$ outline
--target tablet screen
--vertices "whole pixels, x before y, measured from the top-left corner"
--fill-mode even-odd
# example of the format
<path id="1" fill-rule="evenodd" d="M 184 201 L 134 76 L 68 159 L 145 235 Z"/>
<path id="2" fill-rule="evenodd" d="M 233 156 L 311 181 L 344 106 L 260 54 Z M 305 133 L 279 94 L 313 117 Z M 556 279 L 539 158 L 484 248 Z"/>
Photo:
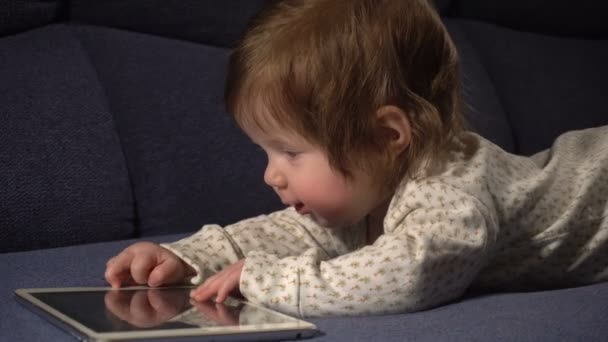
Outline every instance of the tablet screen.
<path id="1" fill-rule="evenodd" d="M 220 305 L 212 301 L 202 302 L 192 301 L 189 296 L 190 286 L 181 288 L 135 288 L 113 289 L 106 288 L 44 289 L 16 290 L 17 294 L 40 308 L 47 314 L 52 315 L 88 336 L 100 338 L 114 338 L 118 340 L 122 337 L 138 338 L 160 336 L 189 336 L 294 330 L 306 330 L 314 329 L 314 325 L 246 302 L 230 298 Z M 299 335 L 293 335 L 285 338 L 295 338 Z"/>

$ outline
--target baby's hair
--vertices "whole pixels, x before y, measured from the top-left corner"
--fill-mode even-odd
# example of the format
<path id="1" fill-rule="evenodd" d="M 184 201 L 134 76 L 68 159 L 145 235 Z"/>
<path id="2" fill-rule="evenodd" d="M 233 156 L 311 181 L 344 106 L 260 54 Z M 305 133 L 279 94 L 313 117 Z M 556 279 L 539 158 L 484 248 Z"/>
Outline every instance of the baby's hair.
<path id="1" fill-rule="evenodd" d="M 370 172 L 380 183 L 394 187 L 407 172 L 412 178 L 425 166 L 441 160 L 445 143 L 462 129 L 462 105 L 457 51 L 437 13 L 427 0 L 288 0 L 274 2 L 256 17 L 230 58 L 225 97 L 227 108 L 242 128 L 254 126 L 263 130 L 271 126 L 297 133 L 326 152 L 331 166 L 349 178 L 355 166 Z M 375 112 L 384 105 L 395 105 L 407 114 L 412 130 L 411 143 L 403 154 L 394 157 L 387 147 L 388 139 L 378 126 Z"/>

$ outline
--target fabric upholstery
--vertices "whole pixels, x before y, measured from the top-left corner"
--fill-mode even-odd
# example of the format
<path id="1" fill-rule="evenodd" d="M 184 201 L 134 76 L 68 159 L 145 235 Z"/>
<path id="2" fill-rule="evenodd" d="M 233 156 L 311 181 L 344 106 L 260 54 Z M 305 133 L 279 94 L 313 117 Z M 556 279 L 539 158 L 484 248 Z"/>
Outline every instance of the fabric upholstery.
<path id="1" fill-rule="evenodd" d="M 452 0 L 447 15 L 453 17 L 472 19 L 489 22 L 513 29 L 550 35 L 593 38 L 608 38 L 608 22 L 605 17 L 608 12 L 608 2 L 595 0 L 579 0 L 575 2 L 568 0 L 511 0 L 507 1 L 501 0 Z"/>
<path id="2" fill-rule="evenodd" d="M 496 89 L 507 118 L 514 132 L 515 152 L 528 155 L 548 147 L 557 136 L 565 131 L 601 125 L 608 123 L 608 96 L 606 96 L 606 80 L 608 76 L 608 40 L 589 40 L 548 36 L 530 33 L 523 33 L 489 24 L 469 22 L 461 22 L 461 27 L 472 46 L 478 51 L 480 60 Z"/>
<path id="3" fill-rule="evenodd" d="M 206 0 L 116 0 L 112 1 L 102 0 L 73 0 L 70 4 L 70 20 L 74 22 L 88 24 L 104 26 L 149 33 L 219 46 L 229 47 L 233 45 L 245 28 L 248 21 L 264 4 L 266 0 L 228 1 Z"/>
<path id="4" fill-rule="evenodd" d="M 479 52 L 473 46 L 458 22 L 447 18 L 445 22 L 451 36 L 459 52 L 461 67 L 462 90 L 465 103 L 465 115 L 469 128 L 487 138 L 507 151 L 514 152 L 512 129 L 506 117 L 494 84 L 480 60 Z"/>
<path id="5" fill-rule="evenodd" d="M 323 335 L 309 341 L 393 341 L 397 342 L 408 341 L 535 341 L 604 341 L 608 333 L 608 282 L 591 286 L 551 291 L 523 293 L 500 293 L 484 295 L 469 295 L 463 299 L 445 306 L 417 313 L 377 316 L 320 318 L 309 320 L 319 327 Z M 20 253 L 9 253 L 0 255 L 0 274 L 6 275 L 0 281 L 0 330 L 0 341 L 69 341 L 72 337 L 20 305 L 13 297 L 14 289 L 28 287 L 89 286 L 104 286 L 103 273 L 106 260 L 133 241 L 102 243 Z M 184 235 L 156 237 L 154 241 L 174 241 Z"/>
<path id="6" fill-rule="evenodd" d="M 3 0 L 0 6 L 0 37 L 16 33 L 50 24 L 66 17 L 68 9 L 66 0 Z"/>
<path id="7" fill-rule="evenodd" d="M 78 41 L 65 26 L 50 26 L 4 39 L 0 51 L 0 158 L 0 252 L 13 251 L 133 237 L 134 227 L 134 207 L 124 158 L 114 122 L 95 72 Z"/>
<path id="8" fill-rule="evenodd" d="M 139 235 L 144 236 L 197 230 L 205 223 L 227 224 L 243 218 L 278 209 L 280 204 L 273 191 L 263 183 L 265 156 L 241 133 L 223 107 L 223 86 L 228 50 L 105 28 L 83 26 L 76 29 L 78 36 L 86 47 L 107 95 L 110 108 L 115 114 L 115 122 L 130 173 L 137 210 Z"/>

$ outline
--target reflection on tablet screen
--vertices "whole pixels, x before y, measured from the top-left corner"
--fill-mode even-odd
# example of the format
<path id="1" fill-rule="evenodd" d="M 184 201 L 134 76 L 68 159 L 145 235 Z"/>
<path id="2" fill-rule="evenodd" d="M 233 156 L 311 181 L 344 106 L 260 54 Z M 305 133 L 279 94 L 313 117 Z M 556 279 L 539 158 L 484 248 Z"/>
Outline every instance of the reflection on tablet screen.
<path id="1" fill-rule="evenodd" d="M 109 332 L 122 332 L 163 329 L 179 329 L 197 327 L 238 326 L 294 322 L 298 320 L 282 315 L 277 315 L 272 313 L 230 298 L 222 304 L 217 304 L 211 301 L 203 302 L 191 301 L 189 295 L 191 288 L 162 288 L 158 289 L 127 289 L 102 291 L 60 292 L 48 292 L 32 293 L 31 295 L 50 306 L 55 308 L 95 331 L 102 333 Z"/>

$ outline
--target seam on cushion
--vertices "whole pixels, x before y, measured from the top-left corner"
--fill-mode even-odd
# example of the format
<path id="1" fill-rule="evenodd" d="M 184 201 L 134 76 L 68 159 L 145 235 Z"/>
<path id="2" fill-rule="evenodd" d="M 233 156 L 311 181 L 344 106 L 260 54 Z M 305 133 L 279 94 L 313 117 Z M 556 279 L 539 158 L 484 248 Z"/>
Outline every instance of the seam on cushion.
<path id="1" fill-rule="evenodd" d="M 462 20 L 457 20 L 458 25 L 463 36 L 469 44 L 476 54 L 478 58 L 480 68 L 484 71 L 490 81 L 495 95 L 502 109 L 503 109 L 504 117 L 509 127 L 510 131 L 511 140 L 513 143 L 513 148 L 515 153 L 519 153 L 520 149 L 519 142 L 515 134 L 510 113 L 509 112 L 504 104 L 504 100 L 501 95 L 496 88 L 496 81 L 492 74 L 491 74 L 486 66 L 486 62 L 487 58 L 474 42 L 470 35 L 466 23 L 464 26 Z"/>
<path id="2" fill-rule="evenodd" d="M 133 200 L 134 228 L 134 237 L 138 237 L 141 235 L 140 218 L 139 208 L 132 177 L 132 171 L 127 160 L 123 141 L 117 124 L 115 118 L 115 113 L 111 106 L 105 87 L 99 76 L 99 72 L 93 61 L 89 52 L 76 32 L 73 26 L 69 25 L 64 25 L 68 30 L 71 36 L 73 36 L 77 42 L 95 74 L 96 80 L 100 86 L 100 90 L 103 96 L 103 100 L 105 101 L 105 105 L 112 120 L 113 126 L 118 140 L 126 171 L 127 171 L 127 177 L 130 187 L 131 197 Z"/>

